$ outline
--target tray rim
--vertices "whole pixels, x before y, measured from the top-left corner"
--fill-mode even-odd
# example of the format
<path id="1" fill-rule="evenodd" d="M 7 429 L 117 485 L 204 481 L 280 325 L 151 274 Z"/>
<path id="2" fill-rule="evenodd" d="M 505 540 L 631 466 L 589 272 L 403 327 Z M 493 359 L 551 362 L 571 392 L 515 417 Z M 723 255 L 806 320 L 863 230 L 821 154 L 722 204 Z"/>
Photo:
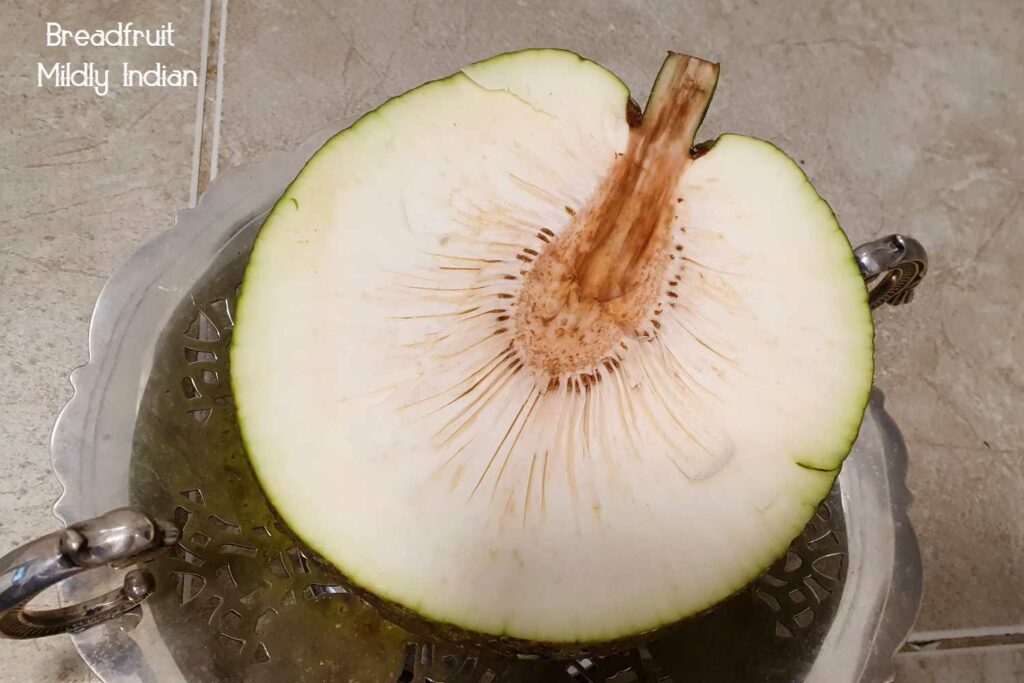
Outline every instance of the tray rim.
<path id="1" fill-rule="evenodd" d="M 50 440 L 51 465 L 63 490 L 53 507 L 54 515 L 64 524 L 103 513 L 118 504 L 127 504 L 127 486 L 123 486 L 123 500 L 118 498 L 117 483 L 93 478 L 83 482 L 81 465 L 112 449 L 127 462 L 136 413 L 112 421 L 102 411 L 109 399 L 115 370 L 125 371 L 119 352 L 129 333 L 139 327 L 140 310 L 160 299 L 172 310 L 186 291 L 159 285 L 160 278 L 189 255 L 188 247 L 201 246 L 210 262 L 237 232 L 238 222 L 223 221 L 234 213 L 253 214 L 253 188 L 273 191 L 254 204 L 269 209 L 283 190 L 324 142 L 346 126 L 331 126 L 316 133 L 292 151 L 273 151 L 261 161 L 233 168 L 214 179 L 194 207 L 177 211 L 175 225 L 144 244 L 110 276 L 98 296 L 89 328 L 88 361 L 69 373 L 74 392 L 57 417 Z M 898 427 L 885 408 L 883 392 L 874 387 L 860 435 L 838 478 L 851 543 L 873 560 L 867 567 L 849 561 L 848 571 L 880 591 L 871 607 L 878 615 L 874 620 L 851 590 L 844 590 L 834 623 L 806 680 L 811 681 L 885 681 L 894 679 L 893 658 L 908 636 L 920 608 L 923 574 L 918 543 L 907 511 L 912 498 L 906 485 L 907 451 Z M 78 653 L 102 681 L 138 680 L 129 671 L 109 668 L 111 648 L 126 647 L 141 639 L 149 649 L 148 656 L 170 656 L 153 638 L 158 634 L 133 632 L 131 637 L 112 628 L 99 628 L 71 636 Z M 888 524 L 880 536 L 856 527 L 856 506 L 866 504 L 853 496 L 877 493 L 875 504 L 889 509 Z M 60 587 L 60 598 L 71 603 L 96 586 L 97 577 L 88 575 Z M 866 425 L 877 431 L 876 463 L 858 451 Z M 134 388 L 136 409 L 143 387 L 119 386 L 120 397 L 130 399 Z M 857 631 L 863 640 L 857 648 L 850 645 L 850 631 Z M 140 666 L 147 660 L 135 644 L 133 661 Z M 149 359 L 136 357 L 133 362 L 142 373 Z M 875 478 L 878 487 L 864 490 L 864 478 Z M 118 425 L 122 442 L 127 431 L 127 443 L 116 443 Z M 878 571 L 880 563 L 886 563 L 886 571 Z"/>

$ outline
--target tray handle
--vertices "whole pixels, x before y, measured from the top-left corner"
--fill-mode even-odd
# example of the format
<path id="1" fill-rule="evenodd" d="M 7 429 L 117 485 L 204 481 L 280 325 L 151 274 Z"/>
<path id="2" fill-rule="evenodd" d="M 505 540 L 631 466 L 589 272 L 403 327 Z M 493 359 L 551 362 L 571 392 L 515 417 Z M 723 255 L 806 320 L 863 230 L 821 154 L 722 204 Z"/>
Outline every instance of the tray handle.
<path id="1" fill-rule="evenodd" d="M 900 305 L 912 301 L 915 288 L 927 272 L 927 254 L 922 245 L 915 239 L 898 234 L 891 234 L 859 246 L 853 251 L 862 275 L 869 288 L 869 305 L 873 310 L 885 304 Z"/>
<path id="2" fill-rule="evenodd" d="M 121 588 L 76 605 L 55 609 L 36 611 L 25 608 L 31 600 L 48 588 L 65 579 L 90 569 L 103 566 L 123 567 L 147 561 L 179 542 L 180 532 L 172 523 L 155 519 L 136 509 L 120 508 L 93 519 L 78 523 L 30 542 L 0 558 L 0 637 L 24 639 L 81 631 L 120 615 L 138 605 L 155 590 L 154 578 L 146 568 L 136 566 L 126 574 Z"/>

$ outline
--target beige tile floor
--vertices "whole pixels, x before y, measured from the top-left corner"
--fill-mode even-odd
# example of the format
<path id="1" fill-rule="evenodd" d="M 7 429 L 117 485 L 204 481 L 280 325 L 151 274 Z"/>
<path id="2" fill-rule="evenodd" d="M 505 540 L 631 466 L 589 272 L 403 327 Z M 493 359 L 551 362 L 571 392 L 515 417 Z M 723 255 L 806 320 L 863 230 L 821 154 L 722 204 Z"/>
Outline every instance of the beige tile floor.
<path id="1" fill-rule="evenodd" d="M 855 242 L 898 230 L 916 236 L 930 249 L 932 269 L 913 306 L 877 313 L 878 378 L 910 448 L 914 519 L 925 563 L 925 592 L 917 640 L 1024 632 L 1024 339 L 1024 269 L 1016 263 L 1024 253 L 1024 41 L 1024 6 L 1015 0 L 852 2 L 726 0 L 693 4 L 660 0 L 433 2 L 219 0 L 57 3 L 16 0 L 0 8 L 0 368 L 7 385 L 0 399 L 0 552 L 56 526 L 48 510 L 60 489 L 48 470 L 47 437 L 57 412 L 70 393 L 66 372 L 84 361 L 90 308 L 105 278 L 138 246 L 173 223 L 173 216 L 222 169 L 261 158 L 270 149 L 291 149 L 316 130 L 345 123 L 393 95 L 493 53 L 530 45 L 574 48 L 619 73 L 642 103 L 666 48 L 686 51 L 722 61 L 722 81 L 702 133 L 741 132 L 774 140 L 800 160 Z M 42 60 L 156 61 L 203 70 L 209 53 L 205 98 L 194 89 L 122 91 L 101 99 L 81 91 L 35 88 L 35 62 Z M 900 681 L 1024 681 L 1020 645 L 902 654 L 898 671 Z M 90 28 L 130 20 L 142 25 L 174 21 L 179 37 L 177 49 L 110 51 L 42 47 L 46 20 Z M 90 679 L 65 638 L 29 644 L 0 642 L 1 680 L 81 681 Z"/>

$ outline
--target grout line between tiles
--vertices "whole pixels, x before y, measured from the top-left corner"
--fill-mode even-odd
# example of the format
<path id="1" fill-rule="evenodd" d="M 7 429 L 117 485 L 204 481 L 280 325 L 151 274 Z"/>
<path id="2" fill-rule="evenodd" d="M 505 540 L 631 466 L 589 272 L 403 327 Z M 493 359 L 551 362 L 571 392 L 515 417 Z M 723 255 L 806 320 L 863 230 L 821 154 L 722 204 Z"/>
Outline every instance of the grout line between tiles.
<path id="1" fill-rule="evenodd" d="M 219 37 L 217 49 L 217 72 L 215 86 L 214 115 L 210 162 L 209 182 L 216 177 L 218 170 L 218 163 L 223 91 L 224 83 L 224 61 L 228 12 L 228 0 L 221 0 L 219 27 Z"/>
<path id="2" fill-rule="evenodd" d="M 1024 626 L 1006 626 L 1004 627 L 985 627 L 911 632 L 907 640 L 908 643 L 931 642 L 956 639 L 1008 636 L 1024 636 Z"/>
<path id="3" fill-rule="evenodd" d="M 203 92 L 204 98 L 202 111 L 203 117 L 201 141 L 196 188 L 197 201 L 204 194 L 212 179 L 214 150 L 213 146 L 215 139 L 219 148 L 219 119 L 221 112 L 217 100 L 217 92 L 223 92 L 223 85 L 218 86 L 221 82 L 220 70 L 224 52 L 220 45 L 222 39 L 226 37 L 226 31 L 221 30 L 226 4 L 223 0 L 206 0 L 210 8 L 210 18 L 209 29 L 206 35 L 207 45 Z"/>
<path id="4" fill-rule="evenodd" d="M 936 657 L 944 655 L 982 654 L 997 651 L 1018 651 L 1024 649 L 1024 644 L 1020 643 L 1008 643 L 1004 644 L 996 643 L 991 644 L 969 645 L 960 648 L 905 650 L 899 652 L 894 656 L 897 658 L 912 657 L 910 658 L 923 657 Z"/>
<path id="5" fill-rule="evenodd" d="M 204 77 L 199 79 L 195 123 L 193 155 L 190 178 L 188 208 L 194 208 L 198 202 L 200 175 L 200 167 L 203 139 L 206 79 L 205 75 L 208 67 L 209 40 L 212 9 L 212 0 L 205 0 L 204 17 L 202 27 L 200 61 L 200 72 Z"/>

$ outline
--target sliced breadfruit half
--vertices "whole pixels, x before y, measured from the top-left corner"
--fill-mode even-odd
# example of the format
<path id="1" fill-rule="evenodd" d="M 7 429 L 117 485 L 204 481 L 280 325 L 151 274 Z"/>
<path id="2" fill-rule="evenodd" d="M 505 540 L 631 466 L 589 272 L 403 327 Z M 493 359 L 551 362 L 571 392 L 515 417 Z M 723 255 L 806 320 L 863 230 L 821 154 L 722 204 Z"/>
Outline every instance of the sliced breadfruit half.
<path id="1" fill-rule="evenodd" d="M 603 642 L 634 636 L 703 611 L 745 586 L 785 551 L 829 490 L 858 432 L 872 381 L 873 330 L 864 284 L 843 231 L 797 164 L 769 142 L 730 133 L 694 148 L 694 137 L 718 79 L 718 65 L 670 52 L 642 115 L 615 74 L 566 50 L 529 50 L 495 57 L 390 100 L 326 143 L 287 190 L 259 233 L 244 280 L 231 351 L 232 383 L 248 455 L 264 491 L 291 531 L 362 590 L 428 620 L 484 636 L 552 646 Z"/>

